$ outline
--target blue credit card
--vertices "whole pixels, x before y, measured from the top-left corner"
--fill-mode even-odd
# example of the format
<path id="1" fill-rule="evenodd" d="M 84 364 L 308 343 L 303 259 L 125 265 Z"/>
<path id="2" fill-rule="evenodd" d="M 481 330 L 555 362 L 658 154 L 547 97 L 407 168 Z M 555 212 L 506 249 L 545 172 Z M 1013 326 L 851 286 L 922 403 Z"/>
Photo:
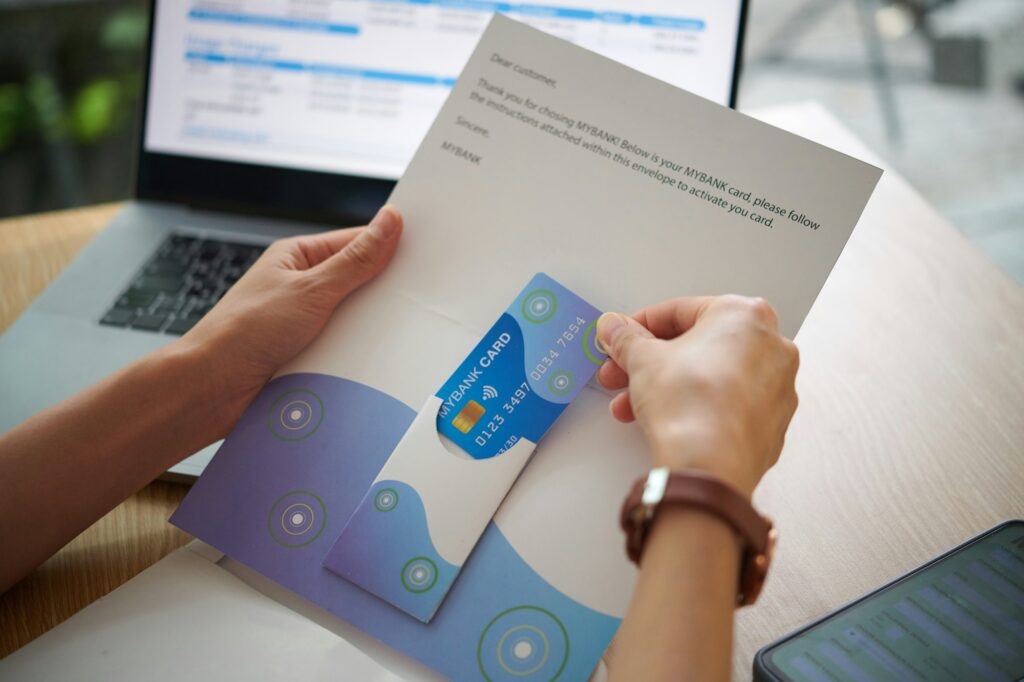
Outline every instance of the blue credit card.
<path id="1" fill-rule="evenodd" d="M 544 273 L 538 273 L 436 394 L 443 402 L 437 417 L 437 430 L 477 460 L 498 456 L 524 437 L 536 444 L 588 381 L 607 356 L 597 339 L 596 326 L 600 311 Z"/>

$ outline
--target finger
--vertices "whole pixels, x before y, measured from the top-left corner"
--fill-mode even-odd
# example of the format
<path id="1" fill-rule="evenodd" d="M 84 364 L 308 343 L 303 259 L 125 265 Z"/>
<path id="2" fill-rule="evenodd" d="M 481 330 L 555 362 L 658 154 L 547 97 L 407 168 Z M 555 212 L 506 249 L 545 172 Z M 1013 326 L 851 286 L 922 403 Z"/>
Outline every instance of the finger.
<path id="1" fill-rule="evenodd" d="M 628 391 L 625 391 L 615 396 L 611 401 L 609 405 L 610 412 L 615 419 L 624 423 L 629 423 L 635 420 L 635 417 L 632 408 Z"/>
<path id="2" fill-rule="evenodd" d="M 730 296 L 728 297 L 730 303 L 733 307 L 768 327 L 773 330 L 778 331 L 779 319 L 777 313 L 772 305 L 765 298 L 757 297 Z"/>
<path id="3" fill-rule="evenodd" d="M 633 318 L 650 331 L 655 337 L 663 339 L 672 339 L 684 333 L 694 326 L 701 315 L 715 298 L 707 296 L 695 296 L 671 299 L 645 308 L 634 314 Z"/>
<path id="4" fill-rule="evenodd" d="M 713 307 L 716 315 L 741 320 L 747 325 L 751 322 L 777 332 L 779 323 L 778 315 L 772 305 L 764 298 L 729 294 L 717 297 Z"/>
<path id="5" fill-rule="evenodd" d="M 619 390 L 625 388 L 628 384 L 628 376 L 622 368 L 613 360 L 609 359 L 602 364 L 598 371 L 598 382 L 605 388 L 609 390 Z"/>
<path id="6" fill-rule="evenodd" d="M 618 313 L 605 313 L 599 318 L 597 328 L 599 340 L 608 351 L 608 355 L 628 374 L 630 372 L 631 360 L 637 346 L 648 342 L 653 338 L 650 332 L 637 321 Z"/>
<path id="7" fill-rule="evenodd" d="M 295 243 L 305 261 L 302 269 L 312 268 L 322 263 L 343 249 L 360 235 L 367 228 L 363 227 L 352 227 L 299 237 L 295 239 Z"/>
<path id="8" fill-rule="evenodd" d="M 361 285 L 375 276 L 386 266 L 395 252 L 403 227 L 402 219 L 398 211 L 386 205 L 377 214 L 367 227 L 363 229 L 339 251 L 327 259 L 311 271 L 324 278 L 337 294 L 339 301 Z"/>

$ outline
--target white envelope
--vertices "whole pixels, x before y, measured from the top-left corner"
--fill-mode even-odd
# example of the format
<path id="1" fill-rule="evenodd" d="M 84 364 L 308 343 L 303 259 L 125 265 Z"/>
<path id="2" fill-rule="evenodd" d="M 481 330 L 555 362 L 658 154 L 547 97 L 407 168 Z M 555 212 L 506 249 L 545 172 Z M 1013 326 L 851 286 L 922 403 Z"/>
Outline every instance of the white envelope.
<path id="1" fill-rule="evenodd" d="M 345 303 L 311 347 L 280 373 L 310 372 L 332 374 L 372 386 L 416 407 L 437 390 L 533 272 L 544 271 L 599 308 L 626 311 L 681 295 L 733 293 L 762 296 L 777 308 L 783 333 L 794 337 L 847 240 L 881 174 L 879 169 L 691 94 L 503 16 L 496 15 L 391 198 L 407 219 L 400 252 L 380 279 Z M 496 514 L 495 522 L 527 563 L 564 594 L 605 614 L 623 616 L 635 571 L 621 549 L 617 507 L 632 481 L 648 468 L 647 449 L 637 427 L 615 423 L 607 413 L 608 396 L 594 384 L 582 393 L 540 443 L 536 454 Z M 471 99 L 481 79 L 621 137 L 630 144 L 655 152 L 815 221 L 817 230 L 777 214 L 772 228 L 726 212 L 705 199 L 664 186 L 648 176 L 528 126 Z M 496 54 L 556 80 L 557 88 L 521 75 L 491 58 Z M 447 142 L 481 157 L 479 165 L 444 149 Z M 729 197 L 708 183 L 690 179 L 691 186 Z M 486 137 L 472 131 L 466 122 L 489 132 Z"/>

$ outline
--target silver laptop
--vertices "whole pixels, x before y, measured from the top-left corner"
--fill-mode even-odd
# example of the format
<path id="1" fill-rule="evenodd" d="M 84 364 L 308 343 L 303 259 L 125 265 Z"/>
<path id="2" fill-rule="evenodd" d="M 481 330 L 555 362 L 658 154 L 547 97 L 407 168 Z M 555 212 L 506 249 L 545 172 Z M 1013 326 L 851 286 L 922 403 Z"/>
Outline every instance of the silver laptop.
<path id="1" fill-rule="evenodd" d="M 134 197 L 0 339 L 0 433 L 182 334 L 211 309 L 272 240 L 292 234 L 365 223 L 386 198 L 434 118 L 493 11 L 501 11 L 715 101 L 734 107 L 747 0 L 560 0 L 552 5 L 464 0 L 356 0 L 328 3 L 296 3 L 290 0 L 155 0 L 153 4 Z M 175 466 L 168 475 L 192 479 L 200 474 L 216 448 L 210 447 Z"/>

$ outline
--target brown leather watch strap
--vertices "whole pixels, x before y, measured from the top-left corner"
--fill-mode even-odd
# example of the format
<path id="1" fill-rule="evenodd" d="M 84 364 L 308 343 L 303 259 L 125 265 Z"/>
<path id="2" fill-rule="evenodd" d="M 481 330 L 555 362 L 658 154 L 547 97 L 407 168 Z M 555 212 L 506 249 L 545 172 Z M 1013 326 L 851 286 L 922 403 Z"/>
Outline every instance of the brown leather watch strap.
<path id="1" fill-rule="evenodd" d="M 741 604 L 752 604 L 762 587 L 770 561 L 776 535 L 770 520 L 758 514 L 749 501 L 731 487 L 713 476 L 697 470 L 674 471 L 655 469 L 646 477 L 640 478 L 634 485 L 623 504 L 620 521 L 627 538 L 627 553 L 633 561 L 639 563 L 650 528 L 660 507 L 667 503 L 700 508 L 719 517 L 733 528 L 743 541 L 744 548 L 737 602 Z"/>

